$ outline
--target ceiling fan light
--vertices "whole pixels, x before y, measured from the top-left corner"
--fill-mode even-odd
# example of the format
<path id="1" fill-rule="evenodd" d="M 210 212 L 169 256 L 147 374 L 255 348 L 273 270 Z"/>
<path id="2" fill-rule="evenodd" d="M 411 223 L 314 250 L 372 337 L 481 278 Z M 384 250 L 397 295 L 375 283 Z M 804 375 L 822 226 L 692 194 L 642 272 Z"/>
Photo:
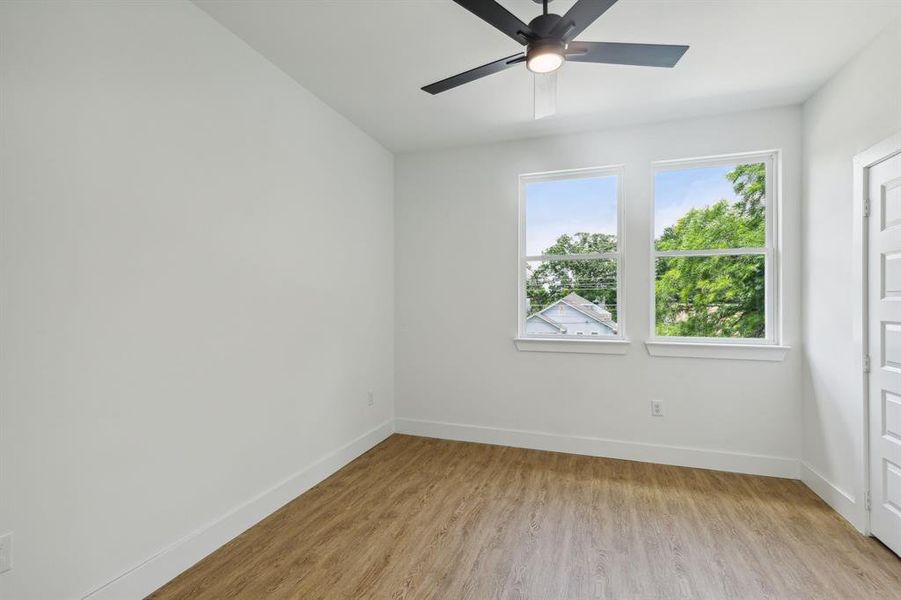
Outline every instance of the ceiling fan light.
<path id="1" fill-rule="evenodd" d="M 554 71 L 561 67 L 565 61 L 562 43 L 556 42 L 545 42 L 541 43 L 537 43 L 529 47 L 527 54 L 527 68 L 534 73 L 549 73 Z"/>
<path id="2" fill-rule="evenodd" d="M 547 52 L 532 57 L 528 59 L 527 64 L 528 69 L 535 73 L 548 73 L 557 70 L 563 63 L 563 57 L 557 53 Z"/>

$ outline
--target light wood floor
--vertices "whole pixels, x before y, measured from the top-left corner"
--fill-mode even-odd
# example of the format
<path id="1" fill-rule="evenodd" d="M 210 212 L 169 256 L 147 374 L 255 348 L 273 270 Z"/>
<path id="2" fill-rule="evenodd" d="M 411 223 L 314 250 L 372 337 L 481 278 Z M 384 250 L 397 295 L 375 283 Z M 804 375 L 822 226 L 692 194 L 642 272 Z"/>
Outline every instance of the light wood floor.
<path id="1" fill-rule="evenodd" d="M 395 435 L 152 594 L 153 599 L 291 599 L 422 598 L 461 599 L 526 598 L 544 600 L 604 598 L 627 599 L 707 598 L 712 599 L 901 598 L 901 560 L 876 541 L 860 535 L 798 481 Z"/>

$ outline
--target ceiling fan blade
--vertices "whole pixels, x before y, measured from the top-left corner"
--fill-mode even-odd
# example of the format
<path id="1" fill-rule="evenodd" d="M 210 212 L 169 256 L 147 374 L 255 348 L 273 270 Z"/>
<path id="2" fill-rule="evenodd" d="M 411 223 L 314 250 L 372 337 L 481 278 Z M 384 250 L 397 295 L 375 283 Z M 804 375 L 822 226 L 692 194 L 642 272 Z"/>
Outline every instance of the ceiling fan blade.
<path id="1" fill-rule="evenodd" d="M 616 0 L 578 0 L 567 12 L 557 24 L 551 32 L 551 36 L 562 38 L 565 43 L 572 40 L 618 1 Z"/>
<path id="2" fill-rule="evenodd" d="M 428 85 L 421 88 L 422 90 L 434 95 L 486 76 L 492 74 L 502 71 L 514 65 L 525 61 L 525 54 L 519 53 L 481 66 Z"/>
<path id="3" fill-rule="evenodd" d="M 573 42 L 568 45 L 566 52 L 566 61 L 614 64 L 671 68 L 678 62 L 690 46 L 682 45 L 640 44 L 628 43 L 592 42 Z"/>
<path id="4" fill-rule="evenodd" d="M 494 0 L 453 0 L 458 4 L 462 6 L 480 18 L 523 45 L 527 43 L 532 34 L 530 27 Z"/>
<path id="5" fill-rule="evenodd" d="M 533 74 L 534 80 L 534 90 L 533 94 L 534 112 L 534 119 L 536 120 L 556 114 L 557 85 L 557 71 L 546 73 L 537 73 Z"/>

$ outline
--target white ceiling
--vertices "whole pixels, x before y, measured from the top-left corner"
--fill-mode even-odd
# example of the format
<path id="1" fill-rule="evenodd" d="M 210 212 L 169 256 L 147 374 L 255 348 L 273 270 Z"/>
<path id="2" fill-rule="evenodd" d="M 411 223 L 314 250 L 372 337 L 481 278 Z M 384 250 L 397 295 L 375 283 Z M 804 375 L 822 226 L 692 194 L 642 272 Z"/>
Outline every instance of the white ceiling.
<path id="1" fill-rule="evenodd" d="M 421 86 L 520 51 L 520 45 L 449 0 L 197 0 L 194 2 L 296 80 L 393 151 L 398 152 L 694 116 L 801 102 L 893 19 L 901 16 L 901 0 L 621 0 L 576 39 L 580 40 L 688 44 L 691 49 L 674 69 L 568 63 L 559 72 L 558 115 L 533 122 L 531 75 L 522 65 L 436 96 L 420 91 Z M 501 0 L 504 5 L 527 23 L 541 9 L 531 0 Z M 574 0 L 555 0 L 550 10 L 562 15 Z"/>

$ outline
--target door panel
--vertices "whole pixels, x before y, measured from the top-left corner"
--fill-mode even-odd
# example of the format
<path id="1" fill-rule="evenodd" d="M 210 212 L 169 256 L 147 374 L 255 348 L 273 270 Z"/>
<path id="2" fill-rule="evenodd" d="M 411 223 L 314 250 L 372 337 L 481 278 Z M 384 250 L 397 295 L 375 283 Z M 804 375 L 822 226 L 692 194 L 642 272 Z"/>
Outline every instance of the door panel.
<path id="1" fill-rule="evenodd" d="M 883 359 L 881 362 L 882 367 L 893 370 L 896 372 L 901 372 L 901 323 L 883 321 L 882 324 L 883 353 L 882 351 Z"/>
<path id="2" fill-rule="evenodd" d="M 882 229 L 885 229 L 901 225 L 901 185 L 889 186 L 879 198 L 880 202 L 882 219 Z"/>
<path id="3" fill-rule="evenodd" d="M 884 468 L 885 500 L 886 507 L 890 509 L 897 515 L 901 515 L 901 467 L 893 462 L 883 459 Z"/>
<path id="4" fill-rule="evenodd" d="M 897 553 L 901 554 L 901 154 L 869 168 L 869 194 L 871 214 L 868 231 L 868 340 L 871 368 L 869 383 L 871 505 L 871 532 Z"/>
<path id="5" fill-rule="evenodd" d="M 901 442 L 901 396 L 884 391 L 883 393 L 882 410 L 883 426 L 882 435 L 887 436 L 894 442 Z"/>
<path id="6" fill-rule="evenodd" d="M 901 296 L 901 253 L 890 253 L 882 255 L 883 298 Z"/>

